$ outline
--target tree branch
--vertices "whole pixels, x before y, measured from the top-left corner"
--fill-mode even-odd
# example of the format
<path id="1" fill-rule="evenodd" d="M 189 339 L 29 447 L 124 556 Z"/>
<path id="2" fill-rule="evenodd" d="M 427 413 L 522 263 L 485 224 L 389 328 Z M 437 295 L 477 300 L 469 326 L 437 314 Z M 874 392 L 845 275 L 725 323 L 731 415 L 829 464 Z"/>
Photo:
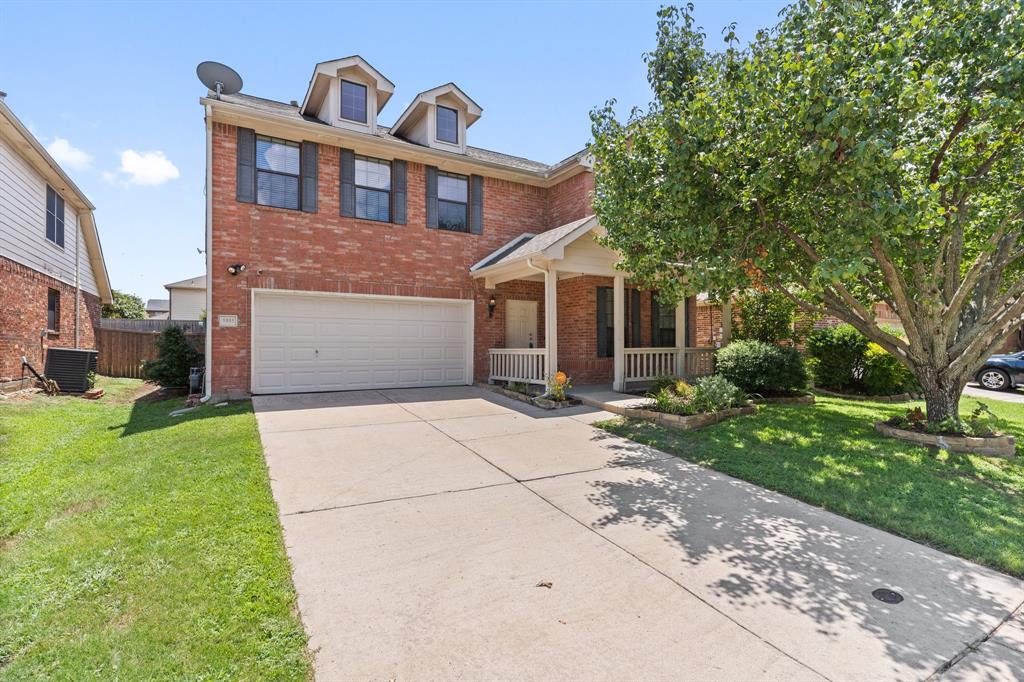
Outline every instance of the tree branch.
<path id="1" fill-rule="evenodd" d="M 970 113 L 970 109 L 968 106 L 963 112 L 953 126 L 934 158 L 929 176 L 929 184 L 933 183 L 938 179 L 940 172 L 941 164 L 948 149 L 957 137 L 966 127 L 971 120 Z"/>

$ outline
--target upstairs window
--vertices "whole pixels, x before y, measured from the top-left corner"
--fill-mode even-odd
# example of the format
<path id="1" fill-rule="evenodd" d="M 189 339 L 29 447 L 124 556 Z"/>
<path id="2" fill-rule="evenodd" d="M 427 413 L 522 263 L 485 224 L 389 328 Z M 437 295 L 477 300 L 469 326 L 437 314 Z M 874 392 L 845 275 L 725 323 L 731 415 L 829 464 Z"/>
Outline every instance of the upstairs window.
<path id="1" fill-rule="evenodd" d="M 438 228 L 451 231 L 468 232 L 468 177 L 439 171 L 438 176 Z"/>
<path id="2" fill-rule="evenodd" d="M 295 209 L 300 208 L 300 145 L 294 142 L 258 135 L 256 139 L 256 203 L 267 206 Z"/>
<path id="3" fill-rule="evenodd" d="M 356 217 L 375 221 L 390 222 L 391 174 L 391 162 L 357 155 L 355 155 L 355 183 Z"/>
<path id="4" fill-rule="evenodd" d="M 344 80 L 341 80 L 341 118 L 348 120 L 363 123 L 367 123 L 367 86 Z"/>
<path id="5" fill-rule="evenodd" d="M 47 331 L 54 332 L 58 332 L 60 327 L 60 291 L 53 289 L 48 289 L 47 308 L 47 321 L 46 325 Z"/>
<path id="6" fill-rule="evenodd" d="M 458 144 L 458 112 L 454 109 L 438 105 L 436 108 L 437 127 L 436 134 L 438 140 L 455 144 Z"/>
<path id="7" fill-rule="evenodd" d="M 65 241 L 65 203 L 62 197 L 51 187 L 47 185 L 46 214 L 46 239 L 61 247 L 64 247 Z"/>

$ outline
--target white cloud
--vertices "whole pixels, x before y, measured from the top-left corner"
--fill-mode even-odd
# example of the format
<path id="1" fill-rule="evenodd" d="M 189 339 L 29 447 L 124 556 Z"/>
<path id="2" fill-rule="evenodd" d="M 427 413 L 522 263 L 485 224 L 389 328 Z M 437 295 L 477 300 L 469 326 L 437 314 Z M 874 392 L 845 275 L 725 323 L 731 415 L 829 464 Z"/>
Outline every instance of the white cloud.
<path id="1" fill-rule="evenodd" d="M 47 145 L 46 150 L 60 165 L 76 170 L 84 170 L 90 167 L 93 157 L 85 151 L 75 147 L 66 139 L 58 137 Z"/>
<path id="2" fill-rule="evenodd" d="M 120 172 L 128 175 L 128 183 L 144 186 L 156 186 L 180 177 L 179 169 L 160 151 L 139 152 L 129 149 L 120 153 L 121 161 Z"/>

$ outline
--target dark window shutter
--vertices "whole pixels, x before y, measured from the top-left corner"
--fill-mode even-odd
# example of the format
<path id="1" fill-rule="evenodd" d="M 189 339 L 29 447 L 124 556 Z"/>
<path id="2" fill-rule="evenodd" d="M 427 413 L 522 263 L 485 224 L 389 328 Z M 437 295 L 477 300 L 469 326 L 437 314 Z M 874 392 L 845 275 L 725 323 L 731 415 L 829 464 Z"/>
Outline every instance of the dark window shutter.
<path id="1" fill-rule="evenodd" d="M 608 301 L 607 292 L 610 290 L 606 287 L 597 287 L 597 310 L 596 314 L 597 322 L 597 357 L 607 357 L 608 331 L 607 319 L 608 313 Z"/>
<path id="2" fill-rule="evenodd" d="M 437 168 L 432 166 L 426 166 L 426 226 L 429 228 L 438 228 L 438 181 Z"/>
<path id="3" fill-rule="evenodd" d="M 640 302 L 641 296 L 640 291 L 636 289 L 629 290 L 630 296 L 630 321 L 631 325 L 630 342 L 630 347 L 641 347 L 641 327 Z"/>
<path id="4" fill-rule="evenodd" d="M 301 209 L 306 212 L 317 212 L 318 164 L 318 145 L 314 142 L 303 141 L 301 149 Z"/>
<path id="5" fill-rule="evenodd" d="M 355 155 L 353 150 L 341 148 L 340 153 L 340 215 L 347 217 L 355 217 Z"/>
<path id="6" fill-rule="evenodd" d="M 686 325 L 684 331 L 684 347 L 693 347 L 693 340 L 691 330 L 695 327 L 696 301 L 695 297 L 689 297 L 685 299 L 686 313 Z"/>
<path id="7" fill-rule="evenodd" d="M 483 176 L 473 175 L 471 178 L 471 196 L 470 219 L 470 232 L 474 234 L 482 234 L 483 208 Z"/>
<path id="8" fill-rule="evenodd" d="M 391 195 L 392 205 L 392 222 L 396 224 L 406 224 L 407 220 L 407 165 L 406 161 L 397 159 L 392 162 L 392 191 Z"/>
<path id="9" fill-rule="evenodd" d="M 651 340 L 650 347 L 661 347 L 660 305 L 657 300 L 655 291 L 650 291 Z"/>
<path id="10" fill-rule="evenodd" d="M 253 129 L 237 128 L 237 162 L 236 185 L 236 198 L 238 202 L 255 203 L 255 133 Z"/>

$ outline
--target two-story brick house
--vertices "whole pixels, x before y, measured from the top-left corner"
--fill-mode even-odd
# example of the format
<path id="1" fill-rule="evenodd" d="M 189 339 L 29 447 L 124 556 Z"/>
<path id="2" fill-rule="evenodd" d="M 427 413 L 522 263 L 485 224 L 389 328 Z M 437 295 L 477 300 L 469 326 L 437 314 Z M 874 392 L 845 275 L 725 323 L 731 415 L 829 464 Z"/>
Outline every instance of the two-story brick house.
<path id="1" fill-rule="evenodd" d="M 0 92 L 0 381 L 20 377 L 22 356 L 41 370 L 48 347 L 95 348 L 102 303 L 111 302 L 112 295 L 91 203 L 77 186 L 4 102 L 4 95 Z"/>
<path id="2" fill-rule="evenodd" d="M 630 288 L 627 274 L 615 269 L 617 255 L 594 240 L 603 232 L 591 214 L 592 170 L 583 151 L 552 166 L 468 145 L 469 128 L 482 116 L 482 107 L 452 82 L 418 94 L 390 128 L 377 123 L 396 86 L 358 55 L 317 64 L 302 103 L 281 103 L 243 94 L 202 97 L 207 128 L 207 227 L 208 281 L 207 393 L 221 395 L 467 384 L 491 379 L 541 382 L 557 368 L 568 372 L 577 383 L 620 383 L 674 370 L 698 371 L 709 358 L 684 352 L 694 304 L 664 307 L 648 292 Z"/>

